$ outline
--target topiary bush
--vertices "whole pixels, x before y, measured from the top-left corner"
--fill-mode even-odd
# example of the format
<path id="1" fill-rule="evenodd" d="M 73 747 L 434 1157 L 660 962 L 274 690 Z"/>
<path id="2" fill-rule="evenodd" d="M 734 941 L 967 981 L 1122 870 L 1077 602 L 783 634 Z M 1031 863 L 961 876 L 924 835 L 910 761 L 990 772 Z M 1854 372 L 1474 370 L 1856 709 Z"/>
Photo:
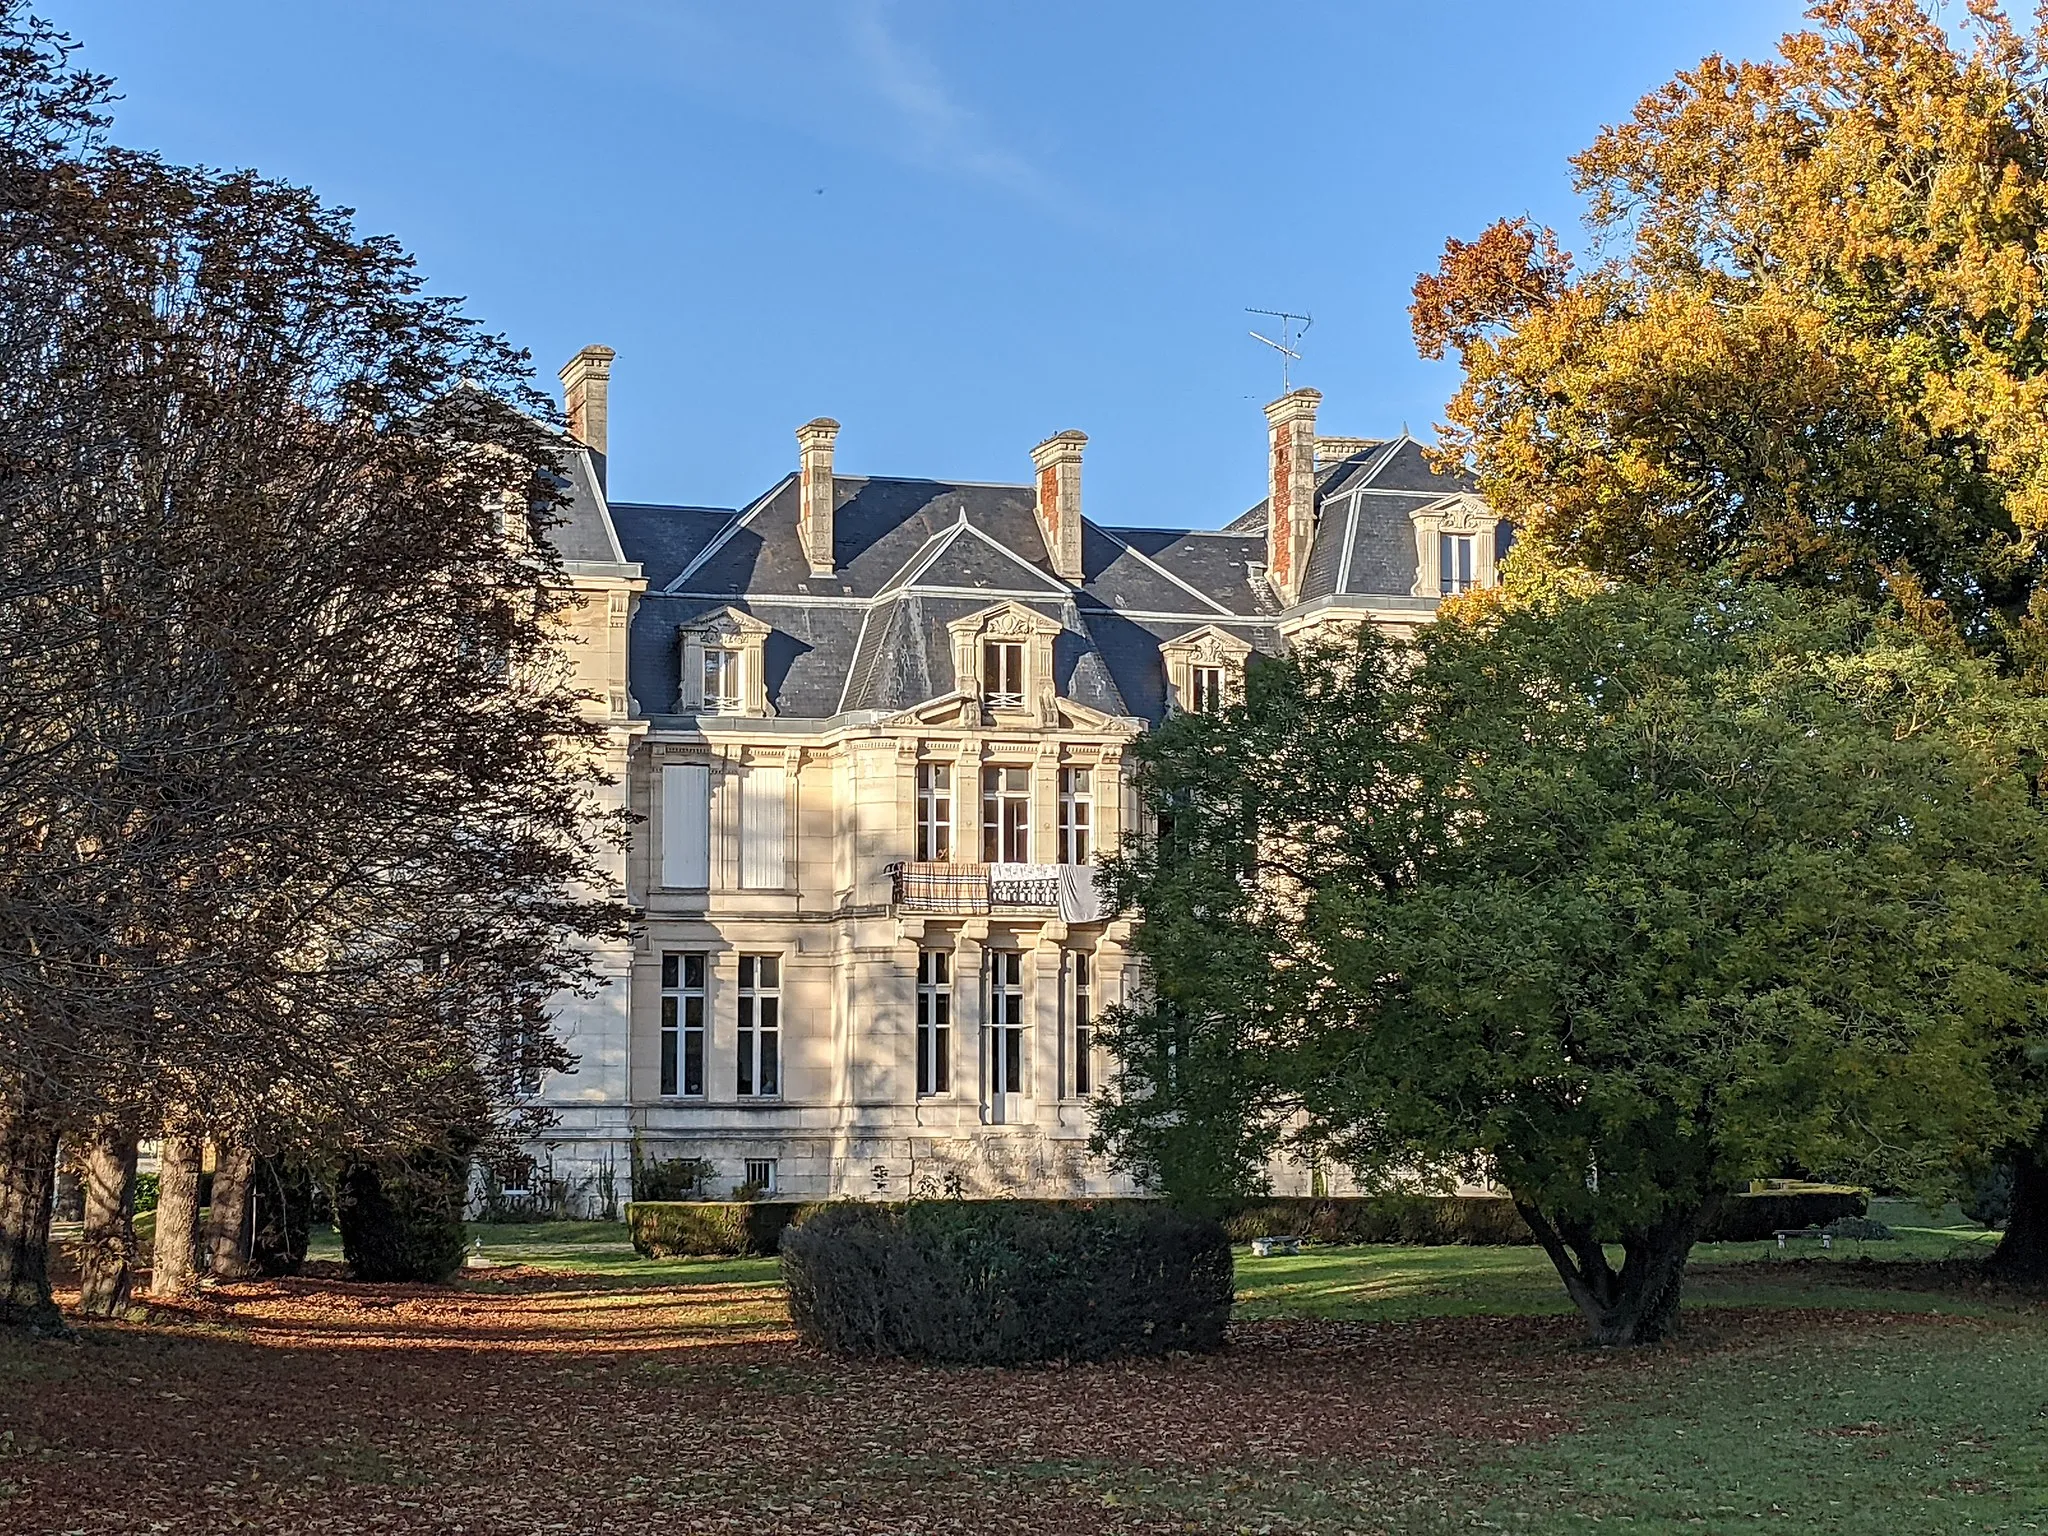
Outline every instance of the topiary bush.
<path id="1" fill-rule="evenodd" d="M 1702 1235 L 1702 1241 L 1713 1242 L 1761 1241 L 1770 1239 L 1776 1230 L 1800 1230 L 1824 1227 L 1843 1217 L 1864 1217 L 1868 1210 L 1868 1192 L 1847 1186 L 1819 1186 L 1795 1190 L 1738 1194 L 1727 1198 Z"/>
<path id="2" fill-rule="evenodd" d="M 1387 1243 L 1420 1246 L 1534 1244 L 1535 1238 L 1510 1201 L 1504 1197 L 1397 1194 L 1346 1198 L 1283 1197 L 1250 1203 L 1234 1209 L 1225 1219 L 1232 1240 L 1243 1244 L 1256 1237 L 1293 1235 L 1331 1244 Z"/>
<path id="3" fill-rule="evenodd" d="M 446 1147 L 426 1147 L 401 1158 L 382 1161 L 351 1160 L 341 1172 L 335 1210 L 346 1262 L 357 1281 L 443 1283 L 461 1269 L 465 1254 L 464 1210 L 469 1182 L 469 1157 Z"/>
<path id="4" fill-rule="evenodd" d="M 634 1246 L 641 1255 L 652 1258 L 708 1256 L 774 1255 L 785 1229 L 823 1207 L 815 1203 L 775 1202 L 638 1201 L 627 1205 L 626 1218 Z"/>
<path id="5" fill-rule="evenodd" d="M 1080 1361 L 1218 1348 L 1234 1295 L 1229 1238 L 1221 1225 L 1154 1202 L 1066 1203 L 1021 1201 L 927 1201 L 904 1204 L 832 1204 L 785 1230 L 780 1251 L 792 1318 L 807 1341 L 839 1354 L 998 1365 L 1044 1360 Z"/>

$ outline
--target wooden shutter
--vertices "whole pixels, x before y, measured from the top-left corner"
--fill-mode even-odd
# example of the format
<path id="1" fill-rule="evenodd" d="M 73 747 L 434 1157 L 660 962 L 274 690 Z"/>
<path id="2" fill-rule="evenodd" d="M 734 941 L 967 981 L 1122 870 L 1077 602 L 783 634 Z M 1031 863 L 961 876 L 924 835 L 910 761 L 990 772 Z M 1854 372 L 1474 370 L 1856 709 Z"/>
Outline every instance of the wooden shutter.
<path id="1" fill-rule="evenodd" d="M 787 773 L 784 768 L 755 766 L 746 771 L 742 794 L 741 884 L 744 889 L 781 890 L 787 885 Z"/>
<path id="2" fill-rule="evenodd" d="M 665 888 L 700 889 L 708 888 L 709 820 L 709 767 L 701 764 L 667 764 L 661 768 L 662 815 L 661 883 Z"/>

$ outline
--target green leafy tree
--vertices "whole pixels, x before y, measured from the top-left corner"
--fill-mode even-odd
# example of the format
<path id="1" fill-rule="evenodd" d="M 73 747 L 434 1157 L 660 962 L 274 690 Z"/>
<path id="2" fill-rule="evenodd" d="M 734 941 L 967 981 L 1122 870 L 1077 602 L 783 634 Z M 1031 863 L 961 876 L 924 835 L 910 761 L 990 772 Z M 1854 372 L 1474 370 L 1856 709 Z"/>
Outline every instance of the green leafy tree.
<path id="1" fill-rule="evenodd" d="M 2047 1004 L 2048 828 L 2036 799 L 2041 716 L 2006 693 L 1985 665 L 1833 604 L 1816 606 L 1768 587 L 1729 582 L 1526 595 L 1425 629 L 1409 651 L 1370 631 L 1254 669 L 1242 705 L 1177 720 L 1139 746 L 1140 786 L 1161 833 L 1117 862 L 1113 879 L 1138 912 L 1151 997 L 1109 1019 L 1122 1085 L 1099 1119 L 1099 1139 L 1125 1165 L 1188 1197 L 1255 1191 L 1274 1154 L 1348 1165 L 1370 1185 L 1488 1174 L 1509 1190 L 1601 1343 L 1650 1342 L 1674 1331 L 1687 1253 L 1727 1190 L 1785 1166 L 1881 1168 L 1891 1180 L 1937 1182 L 1959 1154 L 1993 1145 L 2034 1108 L 1993 1090 L 2001 1064 L 2038 1027 Z"/>
<path id="2" fill-rule="evenodd" d="M 1892 605 L 1929 634 L 1956 636 L 2035 695 L 2048 690 L 2048 264 L 2048 11 L 2021 25 L 1993 0 L 1972 0 L 1952 16 L 1913 0 L 1822 0 L 1771 59 L 1707 58 L 1649 94 L 1572 161 L 1592 243 L 1575 264 L 1550 231 L 1505 219 L 1471 241 L 1450 240 L 1438 270 L 1417 280 L 1412 318 L 1425 355 L 1458 357 L 1464 382 L 1448 407 L 1443 440 L 1499 514 L 1518 525 L 1517 561 L 1646 582 L 1721 564 L 1787 585 Z M 2048 1126 L 2023 1126 L 2004 1155 L 2013 1169 L 2013 1220 L 1993 1262 L 2011 1272 L 2048 1281 Z M 2012 1062 L 2015 1101 L 2038 1099 L 2048 1059 Z"/>

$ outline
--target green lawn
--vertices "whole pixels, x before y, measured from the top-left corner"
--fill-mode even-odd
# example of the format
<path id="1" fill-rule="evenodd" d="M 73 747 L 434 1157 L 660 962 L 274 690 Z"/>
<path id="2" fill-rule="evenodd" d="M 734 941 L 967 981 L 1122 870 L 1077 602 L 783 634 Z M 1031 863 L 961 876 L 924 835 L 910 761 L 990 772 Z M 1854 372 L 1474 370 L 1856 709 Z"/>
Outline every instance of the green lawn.
<path id="1" fill-rule="evenodd" d="M 1678 1533 L 1793 1532 L 1941 1536 L 1954 1532 L 2048 1532 L 2048 1326 L 2026 1305 L 1953 1287 L 1917 1289 L 1885 1262 L 1979 1256 L 1997 1239 L 1953 1209 L 1933 1214 L 1904 1202 L 1875 1202 L 1871 1214 L 1894 1229 L 1893 1240 L 1835 1245 L 1712 1244 L 1695 1251 L 1687 1295 L 1696 1317 L 1689 1342 L 1642 1363 L 1573 1350 L 1561 1358 L 1577 1423 L 1570 1432 L 1522 1446 L 1464 1445 L 1431 1470 L 1370 1464 L 1201 1473 L 1064 1460 L 1018 1472 L 1020 1496 L 1037 1483 L 1064 1497 L 1085 1496 L 1141 1516 L 1184 1519 L 1187 1529 L 1235 1531 L 1385 1531 L 1403 1536 L 1496 1529 L 1551 1536 L 1605 1529 Z M 1444 1318 L 1543 1317 L 1571 1311 L 1540 1249 L 1350 1247 L 1259 1260 L 1240 1250 L 1237 1316 L 1246 1320 L 1313 1318 L 1398 1328 Z M 487 1256 L 577 1272 L 612 1282 L 706 1283 L 774 1278 L 772 1260 L 640 1261 L 615 1226 L 475 1227 Z M 1769 1309 L 1794 1309 L 1794 1326 L 1771 1325 Z"/>

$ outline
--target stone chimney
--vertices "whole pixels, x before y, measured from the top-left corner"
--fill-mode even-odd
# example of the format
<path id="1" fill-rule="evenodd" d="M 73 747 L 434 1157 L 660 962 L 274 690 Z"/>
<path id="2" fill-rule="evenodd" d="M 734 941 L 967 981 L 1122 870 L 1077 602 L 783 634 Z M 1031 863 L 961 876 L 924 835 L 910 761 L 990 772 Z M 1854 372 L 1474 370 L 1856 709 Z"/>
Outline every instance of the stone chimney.
<path id="1" fill-rule="evenodd" d="M 1321 399 L 1319 390 L 1299 387 L 1264 407 L 1269 426 L 1269 488 L 1267 534 L 1267 575 L 1282 605 L 1290 606 L 1297 600 L 1314 530 L 1316 482 L 1315 415 Z"/>
<path id="2" fill-rule="evenodd" d="M 616 354 L 613 349 L 599 344 L 583 347 L 561 370 L 559 375 L 564 391 L 564 410 L 570 434 L 593 453 L 596 470 L 601 486 L 605 477 L 605 462 L 608 449 L 608 387 L 610 370 Z"/>
<path id="3" fill-rule="evenodd" d="M 1036 474 L 1036 516 L 1055 574 L 1072 584 L 1082 579 L 1081 477 L 1082 457 L 1088 436 L 1076 429 L 1060 432 L 1034 447 L 1031 453 Z"/>
<path id="4" fill-rule="evenodd" d="M 817 418 L 796 429 L 800 452 L 800 496 L 798 530 L 813 576 L 828 576 L 834 573 L 834 526 L 835 492 L 833 461 L 834 445 L 841 424 L 829 418 Z"/>

